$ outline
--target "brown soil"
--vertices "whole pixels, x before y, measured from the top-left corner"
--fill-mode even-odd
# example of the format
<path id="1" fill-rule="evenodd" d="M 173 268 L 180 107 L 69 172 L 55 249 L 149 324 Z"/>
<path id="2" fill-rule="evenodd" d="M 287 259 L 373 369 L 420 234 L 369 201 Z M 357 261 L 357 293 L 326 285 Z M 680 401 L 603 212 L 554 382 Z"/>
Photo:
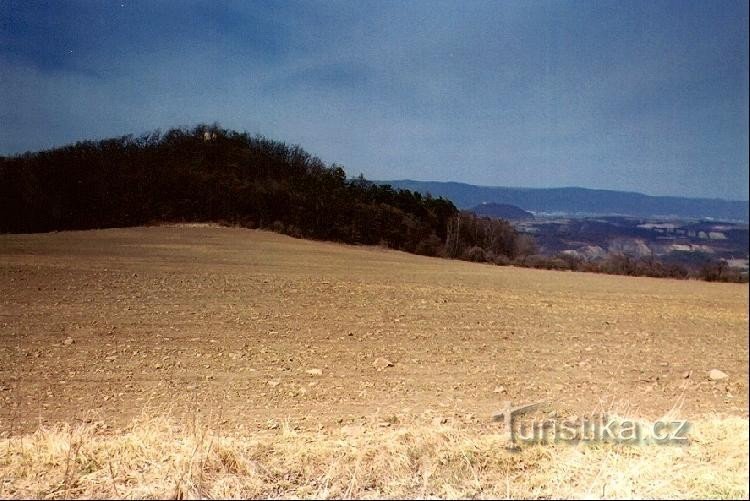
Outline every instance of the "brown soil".
<path id="1" fill-rule="evenodd" d="M 306 241 L 261 231 L 192 225 L 42 234 L 0 235 L 0 432 L 13 435 L 34 430 L 40 424 L 101 420 L 118 427 L 141 415 L 201 416 L 222 425 L 261 428 L 286 420 L 303 429 L 394 415 L 436 415 L 485 423 L 503 400 L 519 404 L 543 400 L 558 413 L 576 414 L 621 408 L 644 417 L 658 417 L 678 405 L 685 417 L 715 413 L 748 416 L 748 286 L 522 269 L 420 257 L 393 251 Z M 706 374 L 715 367 L 730 375 L 726 380 L 711 381 Z"/>

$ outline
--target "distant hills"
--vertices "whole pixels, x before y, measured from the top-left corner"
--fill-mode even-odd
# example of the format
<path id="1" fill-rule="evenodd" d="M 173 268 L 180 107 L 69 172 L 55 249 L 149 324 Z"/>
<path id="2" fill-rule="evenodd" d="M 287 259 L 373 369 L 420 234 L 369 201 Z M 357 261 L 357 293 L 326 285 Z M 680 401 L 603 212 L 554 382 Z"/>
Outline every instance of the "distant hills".
<path id="1" fill-rule="evenodd" d="M 749 203 L 745 201 L 731 201 L 719 199 L 689 198 L 666 196 L 651 196 L 639 193 L 608 190 L 598 190 L 574 187 L 542 189 L 480 186 L 455 182 L 445 182 L 402 180 L 391 181 L 378 181 L 378 184 L 389 184 L 394 187 L 445 197 L 452 201 L 461 209 L 471 209 L 484 203 L 505 204 L 516 206 L 526 211 L 537 213 L 557 213 L 573 215 L 623 215 L 641 217 L 651 217 L 655 216 L 721 220 L 748 222 Z"/>
<path id="2" fill-rule="evenodd" d="M 516 206 L 508 204 L 502 204 L 491 202 L 486 202 L 469 209 L 470 211 L 479 216 L 483 216 L 506 219 L 507 220 L 525 220 L 534 219 L 534 215 Z"/>

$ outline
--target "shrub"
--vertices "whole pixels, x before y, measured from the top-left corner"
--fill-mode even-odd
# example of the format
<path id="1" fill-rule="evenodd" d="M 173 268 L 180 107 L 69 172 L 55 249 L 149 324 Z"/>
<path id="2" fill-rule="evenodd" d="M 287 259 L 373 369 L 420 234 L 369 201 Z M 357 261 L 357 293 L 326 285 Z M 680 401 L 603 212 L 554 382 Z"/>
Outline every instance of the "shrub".
<path id="1" fill-rule="evenodd" d="M 419 241 L 416 247 L 415 252 L 417 254 L 429 256 L 437 256 L 441 254 L 442 250 L 442 243 L 439 237 L 433 232 L 430 236 L 423 240 Z"/>
<path id="2" fill-rule="evenodd" d="M 465 251 L 461 256 L 462 261 L 463 260 L 475 262 L 488 262 L 487 256 L 485 250 L 478 246 L 473 246 Z"/>
<path id="3" fill-rule="evenodd" d="M 511 264 L 511 260 L 506 256 L 505 256 L 501 254 L 499 255 L 495 255 L 492 261 L 497 265 L 502 266 L 506 266 Z"/>

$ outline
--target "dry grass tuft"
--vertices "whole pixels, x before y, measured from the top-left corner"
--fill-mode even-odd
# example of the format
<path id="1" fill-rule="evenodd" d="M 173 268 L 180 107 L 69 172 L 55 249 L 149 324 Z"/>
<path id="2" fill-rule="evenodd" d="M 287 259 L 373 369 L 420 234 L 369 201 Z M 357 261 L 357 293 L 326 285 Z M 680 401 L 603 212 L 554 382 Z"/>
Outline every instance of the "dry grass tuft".
<path id="1" fill-rule="evenodd" d="M 561 445 L 524 447 L 516 453 L 507 449 L 502 435 L 454 425 L 432 426 L 417 422 L 387 427 L 374 425 L 342 427 L 319 432 L 295 431 L 288 427 L 246 435 L 222 435 L 193 423 L 182 426 L 167 418 L 136 421 L 123 432 L 109 432 L 98 425 L 45 427 L 34 433 L 0 440 L 0 498 L 216 498 L 279 497 L 326 498 L 433 497 L 568 498 L 748 498 L 748 420 L 743 418 L 715 418 L 693 423 L 690 446 Z"/>

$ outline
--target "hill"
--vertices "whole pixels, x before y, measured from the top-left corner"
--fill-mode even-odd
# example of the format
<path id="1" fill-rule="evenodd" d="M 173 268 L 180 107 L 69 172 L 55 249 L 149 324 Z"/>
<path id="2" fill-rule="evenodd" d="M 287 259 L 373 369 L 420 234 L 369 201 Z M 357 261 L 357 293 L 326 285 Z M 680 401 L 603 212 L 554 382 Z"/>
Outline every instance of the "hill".
<path id="1" fill-rule="evenodd" d="M 466 209 L 488 202 L 515 205 L 525 210 L 535 212 L 586 215 L 622 215 L 646 217 L 665 216 L 700 219 L 709 218 L 719 220 L 748 222 L 749 205 L 747 201 L 731 201 L 718 199 L 690 198 L 667 196 L 650 196 L 639 193 L 608 190 L 598 190 L 574 187 L 544 189 L 482 186 L 453 182 L 445 182 L 402 180 L 378 181 L 378 183 L 398 188 L 445 197 L 453 201 L 459 208 Z"/>
<path id="2" fill-rule="evenodd" d="M 446 200 L 375 185 L 363 179 L 347 180 L 344 170 L 336 164 L 327 164 L 298 146 L 207 125 L 179 129 L 134 136 L 80 142 L 59 148 L 0 159 L 0 232 L 38 232 L 134 226 L 164 221 L 223 222 L 253 228 L 266 228 L 298 237 L 364 244 L 382 244 L 396 249 L 427 254 L 436 254 L 446 238 L 448 220 L 458 212 L 455 206 Z"/>
<path id="3" fill-rule="evenodd" d="M 449 199 L 370 182 L 361 177 L 348 180 L 342 167 L 334 163 L 329 165 L 298 146 L 204 124 L 191 128 L 176 128 L 168 131 L 77 143 L 59 148 L 0 159 L 0 233 L 25 233 L 135 226 L 167 222 L 212 222 L 232 226 L 267 229 L 299 238 L 383 246 L 412 253 L 500 264 L 576 269 L 561 260 L 526 259 L 536 251 L 533 237 L 521 234 L 508 220 L 459 211 Z M 684 277 L 701 271 L 665 267 L 651 260 L 641 265 L 634 262 L 625 267 L 589 266 L 587 271 Z M 708 275 L 719 280 L 735 280 L 735 275 L 721 272 Z M 508 210 L 524 215 L 520 209 L 496 206 L 508 218 Z"/>
<path id="4" fill-rule="evenodd" d="M 342 167 L 334 163 L 329 165 L 298 146 L 208 125 L 199 125 L 193 128 L 177 128 L 167 131 L 95 141 L 86 141 L 50 150 L 0 159 L 0 232 L 19 233 L 135 226 L 163 222 L 213 222 L 245 227 L 268 229 L 300 238 L 382 246 L 417 254 L 486 261 L 515 259 L 526 246 L 519 246 L 517 231 L 507 222 L 460 213 L 453 203 L 445 199 L 375 184 L 360 177 L 348 180 Z"/>
<path id="5" fill-rule="evenodd" d="M 510 220 L 523 220 L 534 219 L 534 215 L 516 206 L 508 204 L 502 204 L 491 202 L 485 202 L 468 210 L 478 216 L 483 216 L 495 218 L 500 218 Z"/>

